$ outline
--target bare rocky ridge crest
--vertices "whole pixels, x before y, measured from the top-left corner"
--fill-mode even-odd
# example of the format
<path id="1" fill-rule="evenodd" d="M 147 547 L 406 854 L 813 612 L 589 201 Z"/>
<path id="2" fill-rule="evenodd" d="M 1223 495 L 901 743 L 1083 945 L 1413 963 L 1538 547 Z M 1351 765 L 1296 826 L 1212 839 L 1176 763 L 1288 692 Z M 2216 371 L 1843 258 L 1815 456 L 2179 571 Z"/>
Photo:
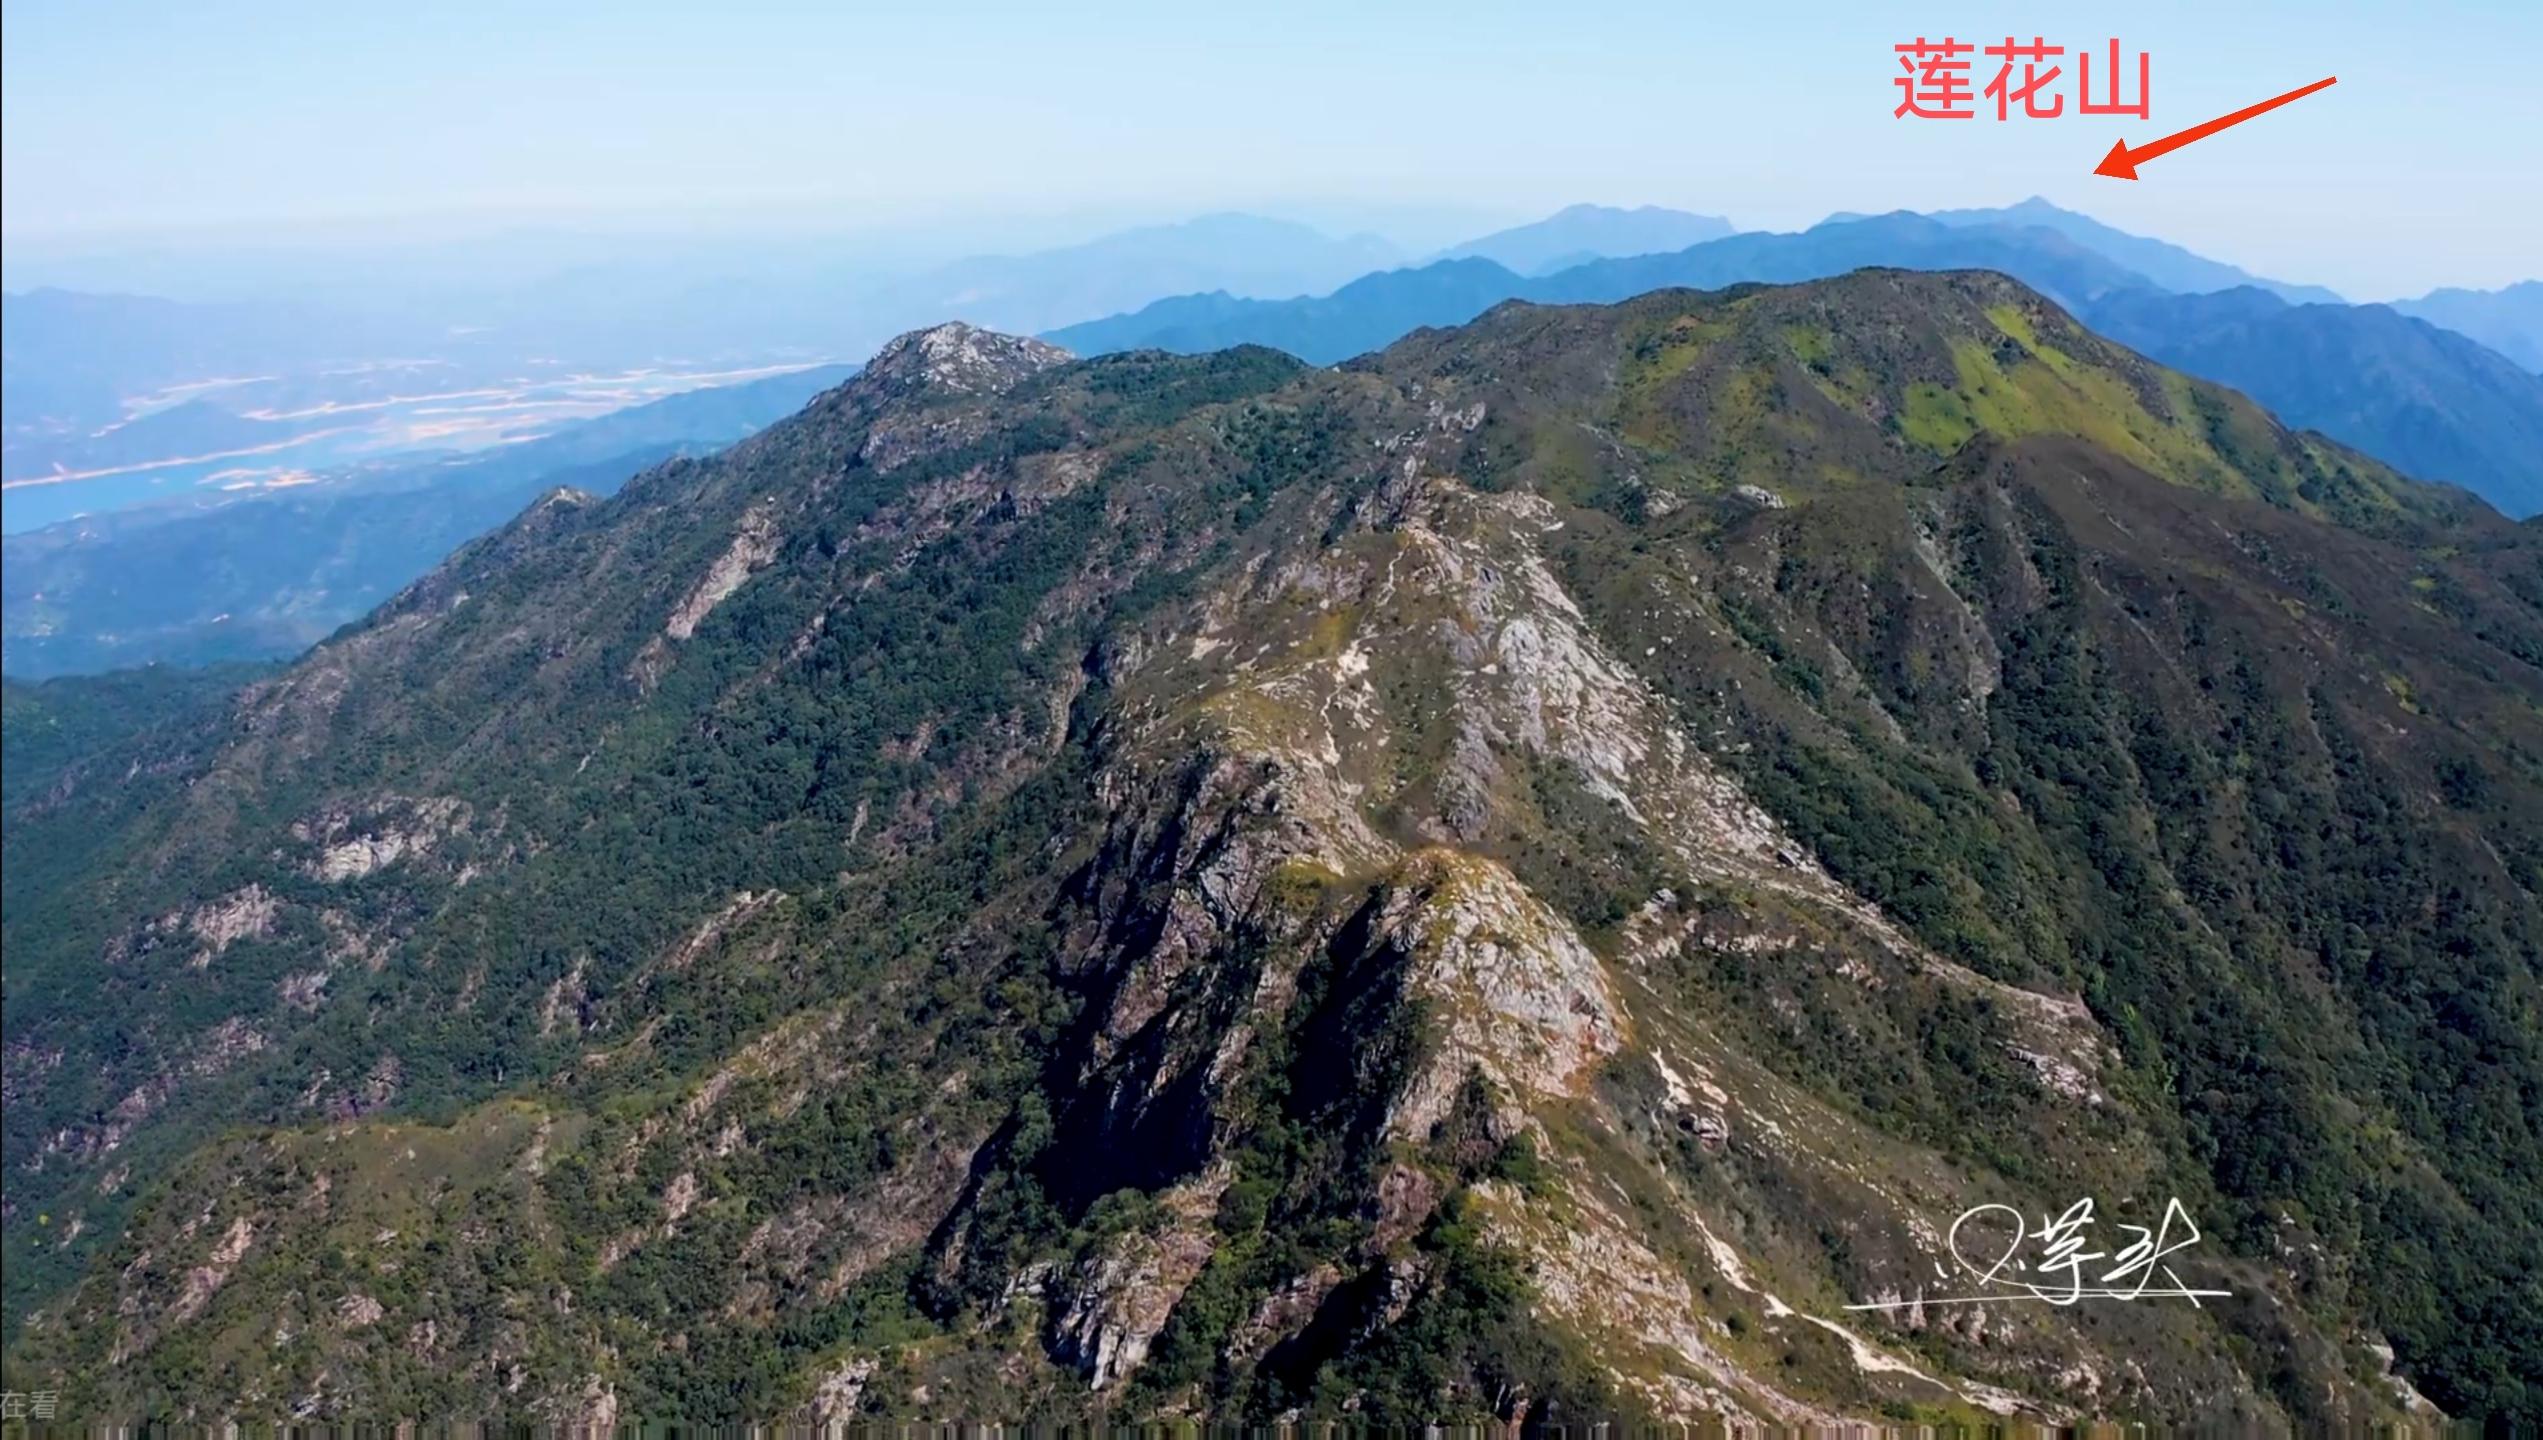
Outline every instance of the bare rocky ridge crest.
<path id="1" fill-rule="evenodd" d="M 242 701 L 232 729 L 178 797 L 188 821 L 248 857 L 210 900 L 141 912 L 124 963 L 284 973 L 273 1016 L 160 1040 L 129 1109 L 43 1153 L 104 1215 L 108 1154 L 356 1000 L 392 1016 L 408 983 L 447 1015 L 518 1016 L 526 1073 L 435 1125 L 395 1117 L 412 1071 L 392 1048 L 314 1077 L 277 1127 L 197 1153 L 183 1176 L 239 1175 L 202 1209 L 145 1208 L 77 1287 L 28 1320 L 24 1353 L 91 1358 L 102 1403 L 131 1406 L 194 1343 L 246 1346 L 244 1389 L 186 1402 L 199 1421 L 314 1395 L 321 1414 L 472 1384 L 528 1415 L 600 1424 L 694 1358 L 819 1330 L 845 1308 L 915 1296 L 922 1341 L 837 1335 L 788 1354 L 781 1395 L 809 1418 L 994 1403 L 1205 1405 L 1204 1381 L 1154 1379 L 1195 1345 L 1265 1405 L 1404 1323 L 1456 1279 L 1437 1233 L 1468 1224 L 1528 1275 L 1531 1319 L 1651 1415 L 1821 1425 L 1881 1416 L 2286 1415 L 2208 1313 L 2144 1306 L 2076 1316 L 2044 1307 L 1842 1308 L 1938 1294 L 1948 1218 L 1981 1201 L 2060 1209 L 2080 1186 L 2141 1201 L 2164 1181 L 2163 1121 L 2082 999 L 1944 959 L 1773 818 L 1687 701 L 1681 657 L 1728 652 L 1734 586 L 1781 569 L 1781 530 L 1728 529 L 1719 572 L 1664 574 L 1625 626 L 1568 554 L 1590 507 L 1511 480 L 1513 436 L 1626 489 L 1645 515 L 1716 503 L 1759 528 L 1832 504 L 1806 475 L 1744 501 L 1737 476 L 1666 473 L 1655 436 L 1765 423 L 1721 400 L 1725 320 L 1687 299 L 1686 314 L 1600 349 L 1564 327 L 1624 325 L 1609 311 L 1500 314 L 1620 413 L 1530 430 L 1545 399 L 1515 355 L 1440 336 L 1343 372 L 1303 372 L 1250 356 L 1094 361 L 955 325 L 910 334 L 800 416 L 711 463 L 674 462 L 603 503 L 540 507 Z M 1014 689 L 854 733 L 891 781 L 821 820 L 818 871 L 708 873 L 637 954 L 561 949 L 509 974 L 470 928 L 557 918 L 521 902 L 660 766 L 757 743 L 752 697 L 868 685 L 825 646 L 949 555 L 1020 570 L 1038 537 L 1079 525 L 1001 649 Z M 1967 1025 L 2019 1168 L 1894 1129 L 1791 1052 L 1878 1052 L 1937 1016 Z M 2005 662 L 1961 532 L 2012 483 L 1935 499 L 1918 551 L 1963 708 L 1890 718 L 1889 734 L 1984 716 Z M 2235 1263 L 2322 1413 L 2365 1422 L 2410 1408 L 2308 1299 L 2308 1261 L 2284 1255 Z M 424 710 L 461 712 L 439 748 L 304 794 L 297 767 L 416 734 Z M 2041 306 L 2011 288 L 1884 275 L 1836 284 L 1938 310 Z M 858 1168 L 788 1138 L 833 1102 L 881 1096 Z M 2218 455 L 2154 430 L 2134 441 L 2188 485 L 2225 485 Z M 486 1307 L 389 1278 L 453 1260 L 500 1279 Z M 1890 405 L 1836 365 L 1807 403 L 1854 415 Z M 977 888 L 923 921 L 891 886 L 934 874 Z M 661 1275 L 697 1275 L 676 1317 L 617 1308 Z M 1139 365 L 1199 396 L 1122 420 Z M 1763 1017 L 1712 1009 L 1707 975 L 1753 974 Z M 1906 469 L 1901 441 L 1848 431 L 1826 454 Z M 12 1039 L 10 1093 L 55 1083 L 48 1049 Z M 1324 1195 L 1263 1158 L 1313 1131 Z M 1053 808 L 1004 851 L 981 837 L 1027 799 Z M 1632 350 L 1704 381 L 1630 388 Z M 177 874 L 207 841 L 169 830 L 154 853 Z M 1299 1263 L 1256 1284 L 1255 1251 L 1295 1243 Z M 1518 1419 L 1535 1398 L 1457 1395 L 1455 1403 Z M 725 1011 L 753 1018 L 701 1046 L 684 1033 Z M 1043 1204 L 1053 1233 L 1019 1242 L 1012 1215 Z M 360 1289 L 312 1279 L 319 1255 L 354 1266 Z M 267 788 L 295 797 L 284 828 L 256 818 Z M 1872 696 L 1860 664 L 1832 683 Z"/>

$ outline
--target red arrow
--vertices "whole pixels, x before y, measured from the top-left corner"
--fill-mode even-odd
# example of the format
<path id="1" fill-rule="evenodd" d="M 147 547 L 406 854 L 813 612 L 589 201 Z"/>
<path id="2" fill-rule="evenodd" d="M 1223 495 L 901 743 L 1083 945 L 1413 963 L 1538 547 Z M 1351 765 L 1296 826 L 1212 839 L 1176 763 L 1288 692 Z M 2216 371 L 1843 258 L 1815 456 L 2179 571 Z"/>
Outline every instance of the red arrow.
<path id="1" fill-rule="evenodd" d="M 2266 112 L 2336 84 L 2335 75 L 2133 149 L 2123 139 L 2114 145 L 2093 173 L 2098 175 L 2127 180 L 2137 180 L 2136 166 Z"/>

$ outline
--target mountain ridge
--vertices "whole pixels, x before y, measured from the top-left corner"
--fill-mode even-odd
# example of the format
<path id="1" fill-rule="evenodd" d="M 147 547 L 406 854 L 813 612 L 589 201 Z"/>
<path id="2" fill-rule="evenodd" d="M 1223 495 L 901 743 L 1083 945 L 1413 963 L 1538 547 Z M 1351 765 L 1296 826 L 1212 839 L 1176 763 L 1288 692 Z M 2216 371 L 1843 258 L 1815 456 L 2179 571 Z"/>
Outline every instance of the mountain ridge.
<path id="1" fill-rule="evenodd" d="M 552 1423 L 981 1411 L 1419 1419 L 2160 1417 L 2355 1424 L 2424 1412 L 2371 1359 L 2382 1338 L 2442 1405 L 2515 1415 L 2535 1339 L 2495 1261 L 2532 1237 L 2531 1055 L 2534 780 L 2498 757 L 2541 738 L 2518 690 L 2543 681 L 2537 535 L 2096 338 L 2039 295 L 1990 273 L 1860 272 L 1811 284 L 1499 310 L 1331 370 L 1261 349 L 1069 359 L 1035 342 L 940 326 L 720 457 L 667 461 L 605 500 L 538 504 L 136 771 L 106 752 L 10 814 L 10 1374 L 57 1375 L 91 1411 L 197 1417 L 288 1399 L 315 1414 L 441 1412 L 467 1395 Z M 2085 1190 L 2124 1213 L 2168 1190 L 2202 1212 L 2234 1307 L 2006 1308 L 1985 1326 L 1866 1318 L 1847 1303 L 1918 1296 L 1953 1211 L 1997 1199 L 2053 1210 Z M 103 976 L 77 1015 L 44 998 L 64 966 Z M 2477 994 L 2487 1029 L 2450 1049 L 2447 997 Z M 2316 1122 L 2340 1105 L 2380 1118 L 2368 1142 Z M 58 1246 L 23 1219 L 39 1203 L 79 1229 Z M 2444 892 L 2439 934 L 2397 896 Z"/>
<path id="2" fill-rule="evenodd" d="M 2392 302 L 2393 309 L 2467 336 L 2534 371 L 2543 371 L 2543 280 L 2525 280 L 2491 291 L 2444 287 L 2417 298 Z"/>
<path id="3" fill-rule="evenodd" d="M 1928 212 L 1939 222 L 1955 225 L 2005 224 L 2051 228 L 2140 274 L 2157 287 L 2178 293 L 2193 294 L 2247 287 L 2263 289 L 2292 304 L 2347 304 L 2346 298 L 2323 286 L 2294 284 L 2256 276 L 2240 267 L 2210 259 L 2170 242 L 2127 232 L 2034 196 L 2010 206 Z"/>
<path id="4" fill-rule="evenodd" d="M 1649 205 L 1625 208 L 1582 203 L 1571 205 L 1541 220 L 1495 232 L 1442 250 L 1433 260 L 1482 257 L 1520 274 L 1539 274 L 1600 258 L 1670 251 L 1734 234 L 1734 228 L 1726 219 Z"/>
<path id="5" fill-rule="evenodd" d="M 154 662 L 184 663 L 289 657 L 371 609 L 473 536 L 510 518 L 543 490 L 562 483 L 606 495 L 626 476 L 674 454 L 729 444 L 798 409 L 810 394 L 845 379 L 851 368 L 829 365 L 738 385 L 690 391 L 631 407 L 485 454 L 376 466 L 275 491 L 140 506 L 7 536 L 5 671 L 20 680 Z"/>
<path id="6" fill-rule="evenodd" d="M 1371 275 L 1321 299 L 1263 305 L 1189 297 L 1157 303 L 1131 315 L 1052 332 L 1056 342 L 1087 352 L 1150 345 L 1186 352 L 1240 342 L 1272 344 L 1319 364 L 1339 361 L 1422 325 L 1461 324 L 1503 299 L 1602 303 L 1663 286 L 1714 287 L 1746 281 L 1793 281 L 1867 265 L 1996 269 L 2040 290 L 2089 322 L 2124 326 L 2125 341 L 2210 379 L 2240 386 L 2297 424 L 2311 426 L 2438 480 L 2467 485 L 2522 515 L 2543 501 L 2534 488 L 2543 478 L 2529 434 L 2543 422 L 2543 389 L 2500 357 L 2447 332 L 2412 330 L 2378 307 L 2290 306 L 2283 318 L 2263 309 L 2259 330 L 2240 343 L 2221 343 L 2216 316 L 2231 312 L 2252 289 L 2201 296 L 2165 296 L 2138 274 L 2055 229 L 1960 224 L 1899 212 L 1788 235 L 1743 234 L 1668 255 L 1602 261 L 1536 279 L 1463 266 Z M 2362 381 L 2346 392 L 2324 378 L 2326 371 Z M 2416 357 L 2410 366 L 2396 356 L 2397 345 Z"/>

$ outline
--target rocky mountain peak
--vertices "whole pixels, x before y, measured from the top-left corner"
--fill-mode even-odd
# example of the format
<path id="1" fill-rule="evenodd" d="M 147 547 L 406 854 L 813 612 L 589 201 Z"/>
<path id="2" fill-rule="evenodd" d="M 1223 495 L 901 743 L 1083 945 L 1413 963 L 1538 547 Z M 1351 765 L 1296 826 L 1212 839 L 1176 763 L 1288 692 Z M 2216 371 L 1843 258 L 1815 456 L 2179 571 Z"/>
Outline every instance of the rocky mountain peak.
<path id="1" fill-rule="evenodd" d="M 245 697 L 11 688 L 8 829 L 7 1379 L 62 1387 L 63 1412 L 212 1418 L 294 1395 L 313 1416 L 500 1405 L 521 1423 L 602 1424 L 621 1415 L 1168 1414 L 1247 1422 L 1341 1413 L 1383 1426 L 1592 1417 L 1831 1427 L 1868 1416 L 2242 1418 L 2292 1431 L 2524 1405 L 2521 1281 L 2476 1259 L 2535 1251 L 2534 1017 L 2543 790 L 2511 757 L 2543 752 L 2538 538 L 2112 345 L 2010 280 L 1879 270 L 1808 285 L 1657 293 L 1612 307 L 1513 306 L 1330 370 L 1254 349 L 1091 359 L 957 324 L 909 334 L 803 415 L 715 456 L 671 461 L 598 503 L 545 505 Z M 1957 1215 L 2057 1216 L 2089 1197 L 2112 1252 L 2180 1195 L 2206 1240 L 2163 1272 L 2231 1299 L 1999 1303 L 1949 1238 Z M 106 712 L 169 718 L 83 755 L 42 737 L 102 729 Z"/>
<path id="2" fill-rule="evenodd" d="M 987 331 L 962 322 L 949 322 L 907 333 L 886 344 L 866 367 L 866 377 L 909 385 L 924 385 L 975 394 L 1004 392 L 1028 377 L 1073 359 L 1069 352 L 1035 339 Z"/>

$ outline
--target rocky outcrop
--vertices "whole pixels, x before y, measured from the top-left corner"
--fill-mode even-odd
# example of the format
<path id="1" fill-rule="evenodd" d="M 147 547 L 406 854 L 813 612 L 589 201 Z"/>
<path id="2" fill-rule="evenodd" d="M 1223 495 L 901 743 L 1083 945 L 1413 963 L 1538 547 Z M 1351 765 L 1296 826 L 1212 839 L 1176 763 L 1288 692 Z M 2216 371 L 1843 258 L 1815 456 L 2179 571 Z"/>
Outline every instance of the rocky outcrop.
<path id="1" fill-rule="evenodd" d="M 1479 1071 L 1506 1096 L 1559 1100 L 1583 1095 L 1600 1064 L 1622 1048 L 1624 1021 L 1602 963 L 1568 923 L 1526 890 L 1506 868 L 1486 859 L 1434 848 L 1416 853 L 1384 887 L 1374 926 L 1385 942 L 1407 953 L 1412 994 L 1432 1005 L 1438 1050 L 1397 1102 L 1390 1129 L 1404 1140 L 1420 1141 L 1445 1119 L 1467 1075 Z"/>
<path id="2" fill-rule="evenodd" d="M 1208 1216 L 1226 1182 L 1221 1178 L 1176 1188 L 1163 1198 L 1158 1228 L 1126 1233 L 1085 1260 L 1061 1282 L 1048 1344 L 1053 1358 L 1076 1369 L 1091 1387 L 1102 1391 L 1126 1377 L 1140 1365 L 1179 1301 L 1216 1246 Z"/>
<path id="3" fill-rule="evenodd" d="M 293 827 L 293 838 L 316 849 L 304 871 L 313 878 L 332 884 L 360 879 L 386 867 L 428 854 L 447 838 L 466 829 L 472 817 L 468 806 L 454 797 L 386 797 L 362 808 L 338 807 L 303 820 Z"/>
<path id="4" fill-rule="evenodd" d="M 743 514 L 731 540 L 670 615 L 663 631 L 672 640 L 688 640 L 709 613 L 775 558 L 780 538 L 768 504 L 755 504 Z"/>
<path id="5" fill-rule="evenodd" d="M 148 1210 L 32 1334 L 117 1397 L 148 1393 L 185 1355 L 117 1316 L 173 1312 L 208 1353 L 324 1356 L 283 1398 L 338 1412 L 463 1375 L 510 1417 L 580 1427 L 751 1392 L 826 1427 L 862 1413 L 1065 1415 L 1119 1403 L 1216 1420 L 1391 1400 L 1394 1327 L 1429 1347 L 1407 1368 L 1444 1412 L 1518 1425 L 1596 1393 L 1668 1421 L 1839 1427 L 1882 1413 L 2287 1417 L 2240 1366 L 2260 1342 L 2210 1311 L 1948 1305 L 1950 1217 L 1975 1204 L 2062 1208 L 2080 1186 L 2132 1202 L 2168 1181 L 2181 1119 L 2049 962 L 1979 952 L 1933 921 L 1963 857 L 1894 821 L 1971 768 L 1898 748 L 1977 730 L 2022 677 L 1966 508 L 1890 428 L 1851 432 L 1818 469 L 1777 468 L 1809 435 L 1741 430 L 1779 389 L 1862 403 L 1819 370 L 1708 378 L 1747 407 L 1697 405 L 1673 380 L 1787 343 L 1763 291 L 1597 330 L 1567 311 L 1500 314 L 1482 352 L 1434 336 L 1341 370 L 1299 371 L 1265 355 L 1122 356 L 1071 369 L 1048 347 L 953 326 L 907 335 L 788 425 L 507 538 L 498 571 L 463 562 L 252 698 L 242 740 L 186 802 L 275 869 L 211 883 L 154 900 L 104 930 L 119 993 L 148 997 L 154 936 L 268 1008 L 181 1036 L 137 1022 L 147 1066 L 12 1033 L 11 1106 L 108 1072 L 19 1169 L 103 1216 L 123 1181 L 97 1162 L 200 1090 L 309 1127 L 257 1133 L 182 1175 L 253 1210 Z M 2291 1375 L 2361 1418 L 2411 1404 L 2402 1386 L 2346 1361 L 2294 1222 L 2283 1254 L 2236 1261 Z M 1817 571 L 1792 527 L 1890 481 L 1917 488 L 1904 587 L 1873 591 L 1848 528 Z M 1987 856 L 2007 881 L 2086 885 L 2046 826 Z M 285 760 L 345 753 L 333 774 L 259 814 L 254 784 Z M 1455 1347 L 1479 1326 L 1534 1376 L 1481 1375 Z M 1805 635 L 1781 586 L 1800 573 L 1833 621 Z M 397 1112 L 457 1094 L 479 1107 L 430 1127 Z M 1575 1358 L 1606 1387 L 1539 1394 Z M 2057 581 L 2023 543 L 2008 586 Z M 1745 748 L 1798 733 L 1785 773 Z M 1950 347 L 1901 360 L 1943 386 Z"/>
<path id="6" fill-rule="evenodd" d="M 1037 374 L 1069 361 L 1069 352 L 1038 340 L 986 331 L 956 321 L 903 334 L 885 345 L 866 365 L 858 378 L 867 385 L 926 387 L 968 395 L 998 394 Z"/>

